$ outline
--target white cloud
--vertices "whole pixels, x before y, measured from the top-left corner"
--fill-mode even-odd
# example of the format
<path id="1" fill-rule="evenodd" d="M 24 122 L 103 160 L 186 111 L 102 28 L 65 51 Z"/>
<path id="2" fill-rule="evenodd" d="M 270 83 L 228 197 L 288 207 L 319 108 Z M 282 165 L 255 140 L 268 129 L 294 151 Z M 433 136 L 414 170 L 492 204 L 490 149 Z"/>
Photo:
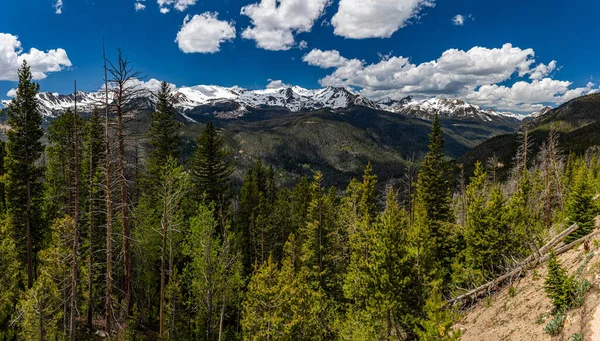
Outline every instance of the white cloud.
<path id="1" fill-rule="evenodd" d="M 136 2 L 135 4 L 135 8 L 136 12 L 142 10 L 144 10 L 146 7 L 146 5 L 141 2 Z"/>
<path id="2" fill-rule="evenodd" d="M 11 98 L 15 98 L 17 94 L 17 90 L 14 88 L 10 89 L 7 93 L 6 96 Z"/>
<path id="3" fill-rule="evenodd" d="M 306 41 L 303 40 L 298 44 L 298 48 L 302 50 L 306 49 L 307 47 L 308 49 L 308 43 Z"/>
<path id="4" fill-rule="evenodd" d="M 406 26 L 411 20 L 417 17 L 424 7 L 434 7 L 434 0 L 340 0 L 338 12 L 333 17 L 331 22 L 334 27 L 334 34 L 345 37 L 355 39 L 374 38 L 388 38 L 399 29 Z"/>
<path id="5" fill-rule="evenodd" d="M 508 110 L 525 112 L 539 110 L 544 105 L 541 103 L 548 103 L 559 104 L 581 96 L 590 93 L 598 92 L 598 88 L 594 88 L 594 83 L 589 83 L 584 87 L 570 89 L 572 82 L 555 80 L 548 78 L 544 78 L 540 80 L 533 80 L 532 82 L 518 81 L 509 87 L 495 84 L 481 86 L 478 90 L 471 93 L 464 97 L 466 100 L 479 105 L 498 108 L 500 110 Z"/>
<path id="6" fill-rule="evenodd" d="M 53 7 L 55 8 L 55 13 L 58 14 L 62 14 L 63 0 L 56 0 L 56 1 Z"/>
<path id="7" fill-rule="evenodd" d="M 185 11 L 188 7 L 195 5 L 196 1 L 198 0 L 157 0 L 160 10 L 160 12 L 164 14 L 169 12 L 171 8 L 171 7 L 181 12 Z"/>
<path id="8" fill-rule="evenodd" d="M 24 53 L 18 37 L 10 34 L 0 33 L 0 80 L 17 80 L 17 70 L 25 59 L 31 68 L 32 77 L 37 80 L 46 78 L 48 72 L 57 72 L 62 70 L 66 67 L 72 66 L 65 50 L 60 48 L 50 50 L 46 52 L 41 51 L 35 48 L 31 48 L 29 52 Z"/>
<path id="9" fill-rule="evenodd" d="M 320 67 L 325 69 L 335 67 L 340 67 L 347 63 L 349 59 L 342 57 L 338 51 L 334 50 L 324 51 L 317 49 L 313 49 L 307 54 L 303 56 L 303 61 L 311 65 Z"/>
<path id="10" fill-rule="evenodd" d="M 463 15 L 459 14 L 452 19 L 453 24 L 459 26 L 463 26 L 465 21 L 465 19 Z"/>
<path id="11" fill-rule="evenodd" d="M 483 106 L 490 106 L 506 110 L 528 111 L 542 103 L 559 103 L 597 90 L 591 85 L 581 88 L 570 89 L 572 82 L 555 80 L 545 77 L 556 69 L 556 62 L 535 65 L 535 52 L 531 49 L 523 49 L 506 44 L 499 48 L 474 47 L 467 51 L 452 49 L 445 51 L 438 59 L 420 64 L 414 64 L 406 57 L 383 56 L 378 63 L 368 64 L 361 60 L 344 58 L 338 51 L 323 51 L 314 49 L 302 58 L 306 63 L 326 69 L 335 68 L 331 73 L 320 80 L 322 86 L 350 86 L 359 88 L 363 95 L 376 98 L 387 96 L 402 98 L 408 95 L 424 98 L 435 96 L 458 97 Z M 503 85 L 497 85 L 516 77 L 521 78 L 530 77 L 531 82 L 519 81 L 509 88 Z"/>
<path id="12" fill-rule="evenodd" d="M 541 63 L 534 68 L 532 73 L 531 73 L 529 78 L 533 80 L 538 80 L 542 79 L 554 71 L 557 67 L 557 62 L 554 60 L 547 65 Z"/>
<path id="13" fill-rule="evenodd" d="M 220 51 L 220 44 L 231 40 L 236 37 L 236 30 L 233 22 L 221 21 L 217 19 L 218 13 L 205 12 L 205 13 L 191 17 L 189 15 L 185 17 L 183 25 L 177 36 L 176 41 L 181 51 L 188 53 L 214 53 Z"/>
<path id="14" fill-rule="evenodd" d="M 324 10 L 329 4 L 331 0 L 261 0 L 261 2 L 252 4 L 245 6 L 241 9 L 241 14 L 249 17 L 251 20 L 252 27 L 247 27 L 242 33 L 242 38 L 255 40 L 258 47 L 268 50 L 290 50 L 295 44 L 295 34 L 305 32 L 310 32 L 316 20 L 323 14 Z"/>
<path id="15" fill-rule="evenodd" d="M 268 89 L 274 89 L 287 88 L 292 86 L 284 83 L 280 80 L 276 80 L 268 79 L 269 82 L 266 87 Z"/>

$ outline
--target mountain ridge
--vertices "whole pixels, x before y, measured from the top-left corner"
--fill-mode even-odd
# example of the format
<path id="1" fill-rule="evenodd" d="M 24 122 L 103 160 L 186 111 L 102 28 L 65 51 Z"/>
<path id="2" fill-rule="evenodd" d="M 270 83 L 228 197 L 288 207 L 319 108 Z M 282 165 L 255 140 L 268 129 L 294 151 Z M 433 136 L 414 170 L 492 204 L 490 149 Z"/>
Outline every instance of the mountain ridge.
<path id="1" fill-rule="evenodd" d="M 312 90 L 297 86 L 249 90 L 238 87 L 225 87 L 213 85 L 199 85 L 179 88 L 173 92 L 173 104 L 185 120 L 195 122 L 191 114 L 211 115 L 221 119 L 236 119 L 245 115 L 252 109 L 277 108 L 293 112 L 309 112 L 327 108 L 337 110 L 360 106 L 376 110 L 395 113 L 410 117 L 431 120 L 436 113 L 442 118 L 449 119 L 488 122 L 496 121 L 501 122 L 512 121 L 516 124 L 528 116 L 486 109 L 467 103 L 462 100 L 438 97 L 417 101 L 411 96 L 397 100 L 387 97 L 377 100 L 373 100 L 342 87 L 328 87 Z M 43 116 L 50 119 L 55 118 L 74 105 L 75 96 L 48 92 L 38 93 L 38 98 Z M 90 112 L 96 107 L 101 107 L 104 100 L 104 92 L 100 90 L 95 92 L 77 92 L 78 109 L 83 112 Z M 145 96 L 150 106 L 154 105 L 155 99 L 151 88 L 147 88 Z M 2 104 L 6 107 L 12 100 L 3 100 Z"/>

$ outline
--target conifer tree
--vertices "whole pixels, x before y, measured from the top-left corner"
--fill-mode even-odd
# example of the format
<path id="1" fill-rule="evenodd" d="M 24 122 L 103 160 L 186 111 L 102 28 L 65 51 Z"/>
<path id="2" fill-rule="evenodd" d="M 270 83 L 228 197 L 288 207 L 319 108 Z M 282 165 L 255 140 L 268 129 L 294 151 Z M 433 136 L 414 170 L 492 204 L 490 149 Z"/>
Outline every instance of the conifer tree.
<path id="1" fill-rule="evenodd" d="M 22 270 L 21 264 L 19 260 L 16 244 L 12 235 L 13 231 L 7 223 L 4 217 L 0 227 L 0 265 L 0 303 L 0 340 L 4 341 L 15 340 L 18 331 L 12 323 L 16 316 L 16 306 L 18 299 L 24 272 Z"/>
<path id="2" fill-rule="evenodd" d="M 594 199 L 596 192 L 591 173 L 586 163 L 581 160 L 576 167 L 574 179 L 574 183 L 567 198 L 566 205 L 566 213 L 569 226 L 575 223 L 579 225 L 579 229 L 567 237 L 566 242 L 570 242 L 580 238 L 590 233 L 594 228 L 595 218 L 599 211 Z"/>
<path id="3" fill-rule="evenodd" d="M 218 225 L 212 210 L 201 203 L 197 215 L 190 220 L 190 231 L 184 245 L 184 253 L 191 261 L 185 269 L 188 286 L 191 293 L 189 304 L 196 313 L 193 319 L 195 338 L 203 338 L 207 340 L 215 339 L 215 335 L 222 335 L 226 308 L 236 301 L 239 296 L 242 282 L 241 273 L 241 257 L 233 248 L 234 235 L 230 234 L 228 224 L 224 228 L 224 233 L 219 235 L 217 229 Z"/>
<path id="4" fill-rule="evenodd" d="M 27 287 L 32 288 L 35 276 L 34 263 L 43 231 L 40 224 L 40 217 L 39 200 L 41 196 L 41 189 L 40 179 L 43 170 L 35 164 L 43 151 L 43 146 L 40 140 L 44 133 L 41 126 L 42 120 L 36 96 L 39 91 L 39 84 L 32 81 L 31 69 L 25 60 L 18 72 L 19 83 L 16 96 L 8 107 L 8 124 L 11 129 L 7 131 L 6 157 L 7 179 L 7 207 L 15 233 L 19 238 L 16 245 L 25 245 L 24 255 L 27 272 Z"/>
<path id="5" fill-rule="evenodd" d="M 172 91 L 168 82 L 162 82 L 160 90 L 156 95 L 157 99 L 156 110 L 151 116 L 150 121 L 150 126 L 148 132 L 149 142 L 150 146 L 147 164 L 147 171 L 150 175 L 155 177 L 160 173 L 160 169 L 170 157 L 176 160 L 180 157 L 180 150 L 182 142 L 180 134 L 181 125 L 177 120 L 177 113 L 172 103 Z"/>
<path id="6" fill-rule="evenodd" d="M 466 258 L 468 265 L 477 275 L 476 282 L 484 281 L 490 275 L 495 275 L 502 267 L 503 258 L 506 254 L 510 241 L 508 221 L 506 217 L 505 200 L 501 188 L 487 182 L 488 176 L 479 161 L 476 165 L 474 174 L 466 190 L 467 204 L 467 223 L 465 228 Z"/>
<path id="7" fill-rule="evenodd" d="M 94 307 L 96 303 L 94 292 L 94 282 L 96 278 L 97 266 L 95 250 L 103 249 L 101 234 L 102 217 L 99 213 L 102 208 L 101 202 L 102 194 L 102 176 L 101 163 L 104 156 L 102 132 L 103 134 L 103 129 L 99 112 L 94 109 L 85 127 L 84 136 L 84 151 L 83 164 L 84 164 L 82 177 L 84 185 L 84 191 L 87 191 L 87 222 L 88 226 L 87 239 L 87 293 L 88 297 L 87 312 L 87 326 L 91 331 Z"/>
<path id="8" fill-rule="evenodd" d="M 432 123 L 432 128 L 429 138 L 428 152 L 422 164 L 418 174 L 417 191 L 417 204 L 421 207 L 423 218 L 420 228 L 427 234 L 428 252 L 432 257 L 433 264 L 422 264 L 427 267 L 426 272 L 432 272 L 433 276 L 448 281 L 449 270 L 453 255 L 451 247 L 448 243 L 449 232 L 443 223 L 452 222 L 453 216 L 451 207 L 452 197 L 448 163 L 444 158 L 444 144 L 443 133 L 439 119 L 436 114 Z"/>
<path id="9" fill-rule="evenodd" d="M 217 209 L 217 213 L 222 213 L 227 207 L 229 196 L 229 187 L 230 177 L 232 173 L 232 165 L 229 160 L 230 152 L 223 146 L 223 137 L 219 135 L 215 127 L 212 123 L 208 123 L 200 136 L 196 139 L 197 147 L 189 162 L 191 162 L 190 169 L 196 197 L 207 204 L 214 202 Z"/>
<path id="10" fill-rule="evenodd" d="M 576 291 L 575 284 L 575 280 L 569 276 L 566 269 L 562 267 L 555 253 L 551 251 L 547 267 L 547 275 L 544 284 L 544 289 L 548 297 L 552 302 L 557 311 L 563 312 L 571 306 L 574 300 Z"/>
<path id="11" fill-rule="evenodd" d="M 422 319 L 420 323 L 420 328 L 416 327 L 415 331 L 420 341 L 455 341 L 460 340 L 461 330 L 454 330 L 453 327 L 454 321 L 450 312 L 446 311 L 446 304 L 443 299 L 441 293 L 436 284 L 435 283 L 425 306 L 425 310 L 426 318 Z"/>

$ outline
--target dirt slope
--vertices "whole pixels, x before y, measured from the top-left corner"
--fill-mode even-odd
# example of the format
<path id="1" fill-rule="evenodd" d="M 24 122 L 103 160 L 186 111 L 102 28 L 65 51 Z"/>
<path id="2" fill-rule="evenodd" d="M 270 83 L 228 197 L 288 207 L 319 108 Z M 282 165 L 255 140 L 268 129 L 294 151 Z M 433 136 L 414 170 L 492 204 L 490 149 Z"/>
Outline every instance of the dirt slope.
<path id="1" fill-rule="evenodd" d="M 479 341 L 512 340 L 516 341 L 547 340 L 571 340 L 572 334 L 580 333 L 585 341 L 600 341 L 600 236 L 590 242 L 590 253 L 585 251 L 583 245 L 559 256 L 562 264 L 568 268 L 570 274 L 575 274 L 579 270 L 582 278 L 586 278 L 593 283 L 593 287 L 585 298 L 585 304 L 581 307 L 568 312 L 562 335 L 552 337 L 545 333 L 544 328 L 552 318 L 552 305 L 543 290 L 543 282 L 547 272 L 545 264 L 538 266 L 513 283 L 514 292 L 507 286 L 497 293 L 486 299 L 482 300 L 463 313 L 463 317 L 456 327 L 461 329 L 463 334 L 461 341 Z"/>

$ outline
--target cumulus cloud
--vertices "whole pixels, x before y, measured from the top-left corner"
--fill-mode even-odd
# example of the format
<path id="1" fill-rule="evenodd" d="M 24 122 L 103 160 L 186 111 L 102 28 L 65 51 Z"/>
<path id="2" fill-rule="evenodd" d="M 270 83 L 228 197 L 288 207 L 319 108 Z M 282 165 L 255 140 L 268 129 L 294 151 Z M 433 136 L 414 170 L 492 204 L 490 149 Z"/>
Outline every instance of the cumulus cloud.
<path id="1" fill-rule="evenodd" d="M 355 39 L 374 38 L 388 38 L 399 29 L 406 26 L 411 20 L 419 16 L 424 7 L 434 7 L 434 0 L 340 0 L 338 11 L 333 17 L 331 22 L 334 27 L 334 34 L 345 37 Z"/>
<path id="2" fill-rule="evenodd" d="M 308 49 L 308 43 L 306 41 L 303 40 L 298 44 L 298 48 L 302 50 L 306 49 L 307 47 Z"/>
<path id="3" fill-rule="evenodd" d="M 280 80 L 276 80 L 268 79 L 269 82 L 266 87 L 268 89 L 275 89 L 286 88 L 291 87 L 291 85 L 283 83 L 284 82 Z"/>
<path id="4" fill-rule="evenodd" d="M 9 90 L 6 95 L 7 97 L 14 98 L 17 96 L 17 90 L 14 88 L 13 88 Z"/>
<path id="5" fill-rule="evenodd" d="M 435 96 L 459 97 L 480 105 L 518 111 L 528 111 L 542 103 L 559 103 L 596 90 L 592 85 L 571 89 L 572 82 L 555 80 L 545 77 L 556 69 L 556 61 L 546 64 L 536 64 L 533 50 L 514 47 L 510 44 L 506 44 L 499 48 L 474 47 L 467 51 L 452 49 L 445 51 L 438 59 L 414 65 L 407 57 L 386 56 L 376 63 L 368 64 L 358 59 L 343 58 L 338 51 L 322 51 L 315 48 L 302 58 L 306 63 L 326 69 L 335 68 L 332 72 L 319 81 L 322 86 L 348 86 L 360 88 L 363 95 L 376 98 L 387 96 L 402 98 L 408 95 L 424 98 Z M 499 84 L 516 77 L 522 78 L 529 76 L 532 82 L 518 81 L 510 88 Z"/>
<path id="6" fill-rule="evenodd" d="M 17 36 L 0 32 L 0 80 L 8 80 L 12 81 L 17 80 L 17 70 L 25 59 L 29 65 L 34 79 L 38 80 L 46 78 L 48 73 L 61 71 L 66 67 L 72 66 L 65 50 L 60 48 L 56 49 L 52 49 L 44 52 L 32 47 L 27 54 L 23 52 L 22 46 Z"/>
<path id="7" fill-rule="evenodd" d="M 529 78 L 533 80 L 538 80 L 542 79 L 557 69 L 557 62 L 554 60 L 547 65 L 541 63 L 534 68 Z"/>
<path id="8" fill-rule="evenodd" d="M 251 21 L 251 26 L 247 27 L 242 33 L 242 38 L 255 40 L 257 47 L 268 50 L 290 50 L 295 44 L 295 34 L 305 32 L 310 32 L 316 20 L 321 17 L 325 9 L 329 4 L 331 0 L 261 0 L 260 3 L 256 3 L 245 6 L 241 9 L 241 14 L 249 17 Z"/>
<path id="9" fill-rule="evenodd" d="M 144 3 L 140 2 L 135 2 L 135 8 L 136 12 L 142 10 L 143 10 L 147 7 L 146 6 Z"/>
<path id="10" fill-rule="evenodd" d="M 165 14 L 169 12 L 171 8 L 175 8 L 177 10 L 181 12 L 185 11 L 188 7 L 195 5 L 196 1 L 198 0 L 157 0 L 159 7 L 161 13 Z"/>
<path id="11" fill-rule="evenodd" d="M 336 67 L 340 67 L 347 63 L 349 59 L 343 58 L 337 50 L 323 51 L 318 49 L 314 49 L 304 56 L 302 60 L 310 65 L 317 66 L 326 69 Z"/>
<path id="12" fill-rule="evenodd" d="M 509 87 L 495 84 L 482 86 L 478 89 L 465 96 L 465 100 L 481 105 L 489 107 L 494 107 L 500 110 L 508 110 L 525 112 L 538 110 L 545 106 L 541 103 L 548 103 L 559 104 L 581 96 L 590 93 L 598 92 L 598 88 L 594 88 L 594 84 L 590 82 L 585 87 L 571 88 L 572 82 L 566 81 L 555 80 L 548 78 L 544 78 L 540 80 L 533 80 L 532 82 L 518 81 Z"/>
<path id="13" fill-rule="evenodd" d="M 63 0 L 56 0 L 56 1 L 53 7 L 55 8 L 55 13 L 58 14 L 62 14 Z"/>
<path id="14" fill-rule="evenodd" d="M 189 15 L 185 17 L 182 27 L 177 35 L 176 41 L 181 51 L 188 53 L 214 53 L 220 51 L 220 44 L 232 40 L 236 37 L 236 30 L 233 22 L 222 21 L 217 19 L 218 13 L 205 12 L 205 13 L 191 17 Z"/>
<path id="15" fill-rule="evenodd" d="M 463 15 L 459 14 L 452 19 L 453 24 L 459 26 L 463 26 L 465 21 L 465 19 Z"/>

